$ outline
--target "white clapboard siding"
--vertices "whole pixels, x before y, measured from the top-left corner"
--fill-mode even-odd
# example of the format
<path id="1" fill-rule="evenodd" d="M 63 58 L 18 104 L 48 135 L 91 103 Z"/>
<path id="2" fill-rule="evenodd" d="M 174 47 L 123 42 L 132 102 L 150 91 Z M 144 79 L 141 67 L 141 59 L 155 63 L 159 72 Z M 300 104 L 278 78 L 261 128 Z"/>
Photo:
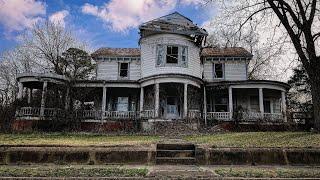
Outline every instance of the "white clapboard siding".
<path id="1" fill-rule="evenodd" d="M 130 76 L 129 79 L 132 80 L 136 80 L 140 79 L 141 75 L 141 67 L 140 63 L 141 65 L 140 61 L 136 61 L 138 60 L 134 61 L 131 61 L 129 67 L 130 67 L 129 76 Z"/>
<path id="2" fill-rule="evenodd" d="M 118 75 L 119 63 L 118 61 L 99 61 L 97 67 L 97 79 L 102 80 L 116 80 L 118 79 Z M 140 61 L 136 60 L 129 62 L 129 80 L 136 80 L 140 79 L 141 74 L 140 65 Z"/>
<path id="3" fill-rule="evenodd" d="M 99 61 L 97 65 L 97 79 L 102 80 L 117 80 L 118 76 L 118 62 L 116 61 Z"/>
<path id="4" fill-rule="evenodd" d="M 154 75 L 163 74 L 175 73 L 180 74 L 190 75 L 196 77 L 201 78 L 202 76 L 200 61 L 200 57 L 199 53 L 200 49 L 192 42 L 191 42 L 186 38 L 180 35 L 168 34 L 158 34 L 160 35 L 155 35 L 144 38 L 141 41 L 141 76 L 142 78 Z M 164 44 L 175 45 L 188 46 L 188 63 L 187 67 L 167 66 L 156 66 L 156 48 L 157 44 Z"/>
<path id="5" fill-rule="evenodd" d="M 222 79 L 218 79 L 221 80 L 231 81 L 238 80 L 247 80 L 247 75 L 246 62 L 244 61 L 225 61 L 225 77 Z M 209 81 L 218 80 L 213 78 L 213 62 L 210 62 L 206 61 L 203 66 L 203 70 L 204 80 L 205 80 Z"/>
<path id="6" fill-rule="evenodd" d="M 247 78 L 247 74 L 246 65 L 245 61 L 230 61 L 226 63 L 225 64 L 225 79 L 228 80 L 246 80 Z"/>

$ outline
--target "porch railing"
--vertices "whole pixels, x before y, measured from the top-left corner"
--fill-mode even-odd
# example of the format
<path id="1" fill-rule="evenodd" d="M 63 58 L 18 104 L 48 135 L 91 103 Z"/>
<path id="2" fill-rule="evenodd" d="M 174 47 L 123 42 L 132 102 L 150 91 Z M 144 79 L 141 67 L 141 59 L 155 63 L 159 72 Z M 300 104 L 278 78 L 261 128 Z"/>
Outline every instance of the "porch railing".
<path id="1" fill-rule="evenodd" d="M 37 107 L 22 107 L 16 111 L 16 116 L 19 117 L 40 117 L 41 115 L 41 108 Z M 43 117 L 62 117 L 64 114 L 65 113 L 64 110 L 57 108 L 44 108 Z"/>
<path id="2" fill-rule="evenodd" d="M 137 117 L 137 112 L 135 111 L 104 111 L 103 114 L 102 118 L 105 119 L 131 119 L 131 118 L 133 119 Z"/>
<path id="3" fill-rule="evenodd" d="M 139 112 L 140 114 L 140 118 L 154 118 L 155 116 L 154 110 L 144 110 Z"/>
<path id="4" fill-rule="evenodd" d="M 39 117 L 40 115 L 40 108 L 34 107 L 22 107 L 16 111 L 16 116 L 20 117 L 24 116 L 35 117 Z"/>
<path id="5" fill-rule="evenodd" d="M 201 111 L 199 110 L 189 110 L 188 113 L 188 118 L 193 119 L 197 119 L 201 118 Z"/>
<path id="6" fill-rule="evenodd" d="M 93 120 L 101 119 L 101 115 L 102 115 L 101 111 L 93 110 L 78 110 L 80 111 L 76 111 L 76 113 L 75 113 L 77 118 L 88 119 L 95 119 Z"/>
<path id="7" fill-rule="evenodd" d="M 207 119 L 213 119 L 220 120 L 229 121 L 231 118 L 231 113 L 229 112 L 207 112 Z"/>

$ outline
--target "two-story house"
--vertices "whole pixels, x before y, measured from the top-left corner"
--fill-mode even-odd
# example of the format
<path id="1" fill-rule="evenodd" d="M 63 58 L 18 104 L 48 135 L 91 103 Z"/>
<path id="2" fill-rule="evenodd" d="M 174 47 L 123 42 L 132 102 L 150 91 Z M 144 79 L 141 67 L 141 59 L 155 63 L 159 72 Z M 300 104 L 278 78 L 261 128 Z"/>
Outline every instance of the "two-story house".
<path id="1" fill-rule="evenodd" d="M 78 98 L 91 104 L 90 108 L 81 110 L 80 114 L 86 121 L 97 122 L 119 119 L 153 119 L 170 120 L 192 118 L 202 119 L 205 124 L 209 118 L 223 121 L 234 121 L 233 114 L 237 111 L 241 111 L 243 115 L 242 121 L 255 121 L 263 119 L 286 121 L 286 93 L 289 87 L 286 83 L 276 81 L 248 80 L 248 64 L 253 57 L 248 51 L 241 47 L 227 48 L 204 47 L 208 33 L 196 25 L 189 19 L 176 12 L 139 25 L 140 33 L 139 48 L 100 48 L 91 55 L 97 64 L 95 80 L 79 80 L 73 87 L 92 91 L 85 97 Z M 18 77 L 20 87 L 19 97 L 29 93 L 28 102 L 32 101 L 30 94 L 34 93 L 31 88 L 41 87 L 42 91 L 42 100 L 38 107 L 23 107 L 16 113 L 20 119 L 26 119 L 25 116 L 42 117 L 52 114 L 53 107 L 46 107 L 46 90 L 51 86 L 64 83 L 69 80 L 62 76 L 51 74 L 23 74 Z M 28 93 L 23 93 L 23 88 L 29 88 Z M 70 101 L 65 100 L 66 107 Z"/>

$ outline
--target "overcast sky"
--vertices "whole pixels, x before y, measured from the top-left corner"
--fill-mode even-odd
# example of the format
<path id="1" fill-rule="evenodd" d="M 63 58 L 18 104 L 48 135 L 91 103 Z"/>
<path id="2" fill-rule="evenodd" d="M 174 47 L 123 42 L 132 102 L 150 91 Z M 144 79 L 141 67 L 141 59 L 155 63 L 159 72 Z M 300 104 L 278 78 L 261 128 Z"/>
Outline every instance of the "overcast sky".
<path id="1" fill-rule="evenodd" d="M 70 30 L 74 32 L 79 39 L 86 41 L 93 50 L 102 47 L 137 47 L 139 35 L 137 27 L 142 23 L 149 20 L 177 11 L 191 19 L 200 26 L 205 22 L 212 18 L 215 14 L 214 8 L 209 5 L 203 6 L 201 0 L 109 0 L 38 0 L 0 0 L 0 52 L 14 48 L 19 42 L 19 36 L 31 28 L 34 23 L 48 19 L 53 22 L 58 22 Z"/>

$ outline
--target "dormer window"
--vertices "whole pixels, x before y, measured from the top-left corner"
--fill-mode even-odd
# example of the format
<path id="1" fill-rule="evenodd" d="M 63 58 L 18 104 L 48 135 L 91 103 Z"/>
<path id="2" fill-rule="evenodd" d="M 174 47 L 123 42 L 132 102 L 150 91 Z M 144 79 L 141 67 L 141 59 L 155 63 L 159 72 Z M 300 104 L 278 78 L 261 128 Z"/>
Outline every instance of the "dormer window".
<path id="1" fill-rule="evenodd" d="M 216 79 L 223 79 L 224 77 L 224 63 L 213 63 L 213 78 Z"/>
<path id="2" fill-rule="evenodd" d="M 128 78 L 129 63 L 119 63 L 119 77 L 122 78 Z"/>
<path id="3" fill-rule="evenodd" d="M 170 45 L 159 45 L 161 44 L 157 45 L 157 51 L 156 49 L 157 54 L 156 65 L 159 66 L 176 66 L 187 67 L 187 62 L 188 56 L 187 48 L 186 46 Z"/>
<path id="4" fill-rule="evenodd" d="M 166 63 L 171 64 L 178 64 L 178 56 L 179 58 L 178 49 L 179 49 L 178 46 L 167 46 L 166 62 Z"/>

